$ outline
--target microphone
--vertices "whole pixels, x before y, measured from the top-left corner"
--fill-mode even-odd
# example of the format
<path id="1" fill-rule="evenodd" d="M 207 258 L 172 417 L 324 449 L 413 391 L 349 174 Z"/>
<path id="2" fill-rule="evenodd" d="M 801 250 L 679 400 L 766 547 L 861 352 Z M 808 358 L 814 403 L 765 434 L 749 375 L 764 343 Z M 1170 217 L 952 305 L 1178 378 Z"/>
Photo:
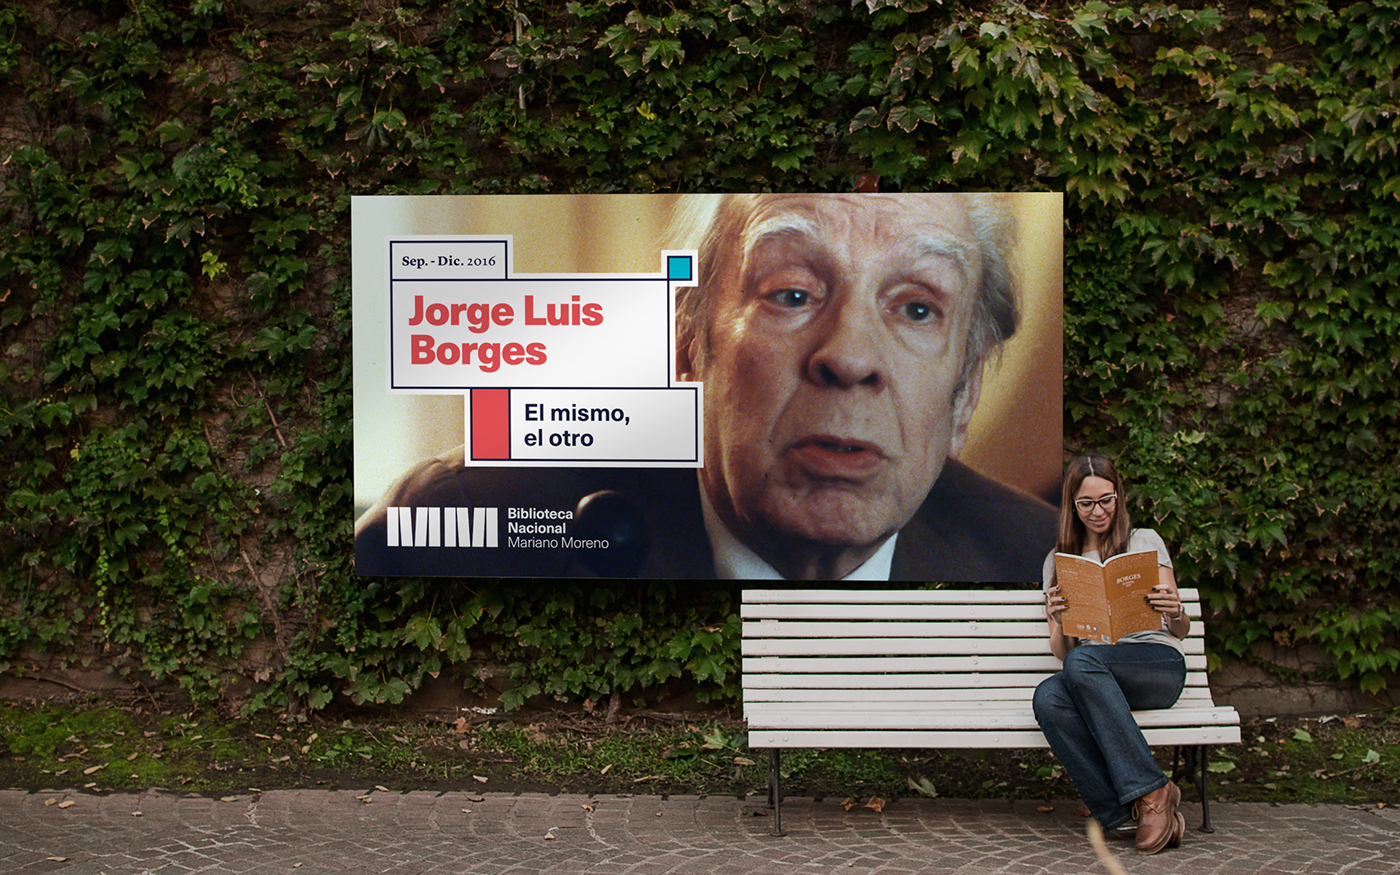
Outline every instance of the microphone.
<path id="1" fill-rule="evenodd" d="M 578 547 L 575 551 L 577 560 L 591 571 L 601 577 L 634 578 L 650 551 L 651 543 L 644 517 L 634 501 L 624 493 L 612 490 L 600 490 L 582 498 L 576 507 L 574 530 L 582 540 L 606 541 L 607 548 Z"/>

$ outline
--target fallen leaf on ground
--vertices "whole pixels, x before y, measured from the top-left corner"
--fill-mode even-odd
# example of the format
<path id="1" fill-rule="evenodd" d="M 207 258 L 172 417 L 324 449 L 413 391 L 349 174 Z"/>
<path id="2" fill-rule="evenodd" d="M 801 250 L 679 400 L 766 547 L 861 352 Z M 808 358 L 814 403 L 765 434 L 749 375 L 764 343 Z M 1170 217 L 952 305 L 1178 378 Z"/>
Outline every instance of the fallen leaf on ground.
<path id="1" fill-rule="evenodd" d="M 595 810 L 593 805 L 587 804 L 583 804 L 581 807 L 583 811 L 592 812 Z"/>
<path id="2" fill-rule="evenodd" d="M 846 811 L 849 811 L 858 805 L 852 797 L 847 797 L 841 804 Z"/>
<path id="3" fill-rule="evenodd" d="M 237 796 L 223 796 L 220 801 L 225 803 L 229 803 L 237 801 Z"/>
<path id="4" fill-rule="evenodd" d="M 1097 820 L 1091 819 L 1085 827 L 1092 847 L 1100 862 L 1111 875 L 1126 875 L 1126 870 L 1109 849 L 1104 839 L 1103 831 Z"/>
<path id="5" fill-rule="evenodd" d="M 388 788 L 384 786 L 380 785 L 375 785 L 374 789 L 383 792 L 390 792 Z"/>
<path id="6" fill-rule="evenodd" d="M 887 801 L 877 796 L 872 796 L 868 802 L 863 807 L 869 808 L 877 812 L 881 812 L 886 804 Z"/>
<path id="7" fill-rule="evenodd" d="M 59 862 L 63 862 L 67 861 L 67 857 L 54 855 L 46 858 L 49 861 Z"/>
<path id="8" fill-rule="evenodd" d="M 90 775 L 105 768 L 105 764 L 101 764 L 84 769 L 83 772 L 84 775 Z"/>
<path id="9" fill-rule="evenodd" d="M 45 801 L 44 804 L 46 807 L 55 805 L 59 801 L 55 798 L 50 798 Z"/>
<path id="10" fill-rule="evenodd" d="M 920 775 L 917 783 L 912 776 L 907 778 L 907 783 L 910 788 L 924 796 L 931 798 L 937 798 L 938 794 L 936 788 L 933 784 L 927 777 Z"/>
<path id="11" fill-rule="evenodd" d="M 1041 806 L 1037 808 L 1037 812 L 1044 813 L 1049 813 L 1054 811 L 1053 806 Z"/>
<path id="12" fill-rule="evenodd" d="M 373 801 L 371 795 L 363 795 L 361 796 L 356 796 L 355 799 L 360 802 L 364 804 L 368 804 Z"/>
<path id="13" fill-rule="evenodd" d="M 142 812 L 138 810 L 139 811 L 133 811 L 131 812 L 131 816 L 136 817 L 144 816 Z"/>
<path id="14" fill-rule="evenodd" d="M 66 809 L 74 806 L 75 802 L 71 800 L 66 800 L 57 804 L 59 809 Z"/>
<path id="15" fill-rule="evenodd" d="M 473 775 L 474 780 L 480 783 L 487 783 L 489 779 L 487 776 Z"/>

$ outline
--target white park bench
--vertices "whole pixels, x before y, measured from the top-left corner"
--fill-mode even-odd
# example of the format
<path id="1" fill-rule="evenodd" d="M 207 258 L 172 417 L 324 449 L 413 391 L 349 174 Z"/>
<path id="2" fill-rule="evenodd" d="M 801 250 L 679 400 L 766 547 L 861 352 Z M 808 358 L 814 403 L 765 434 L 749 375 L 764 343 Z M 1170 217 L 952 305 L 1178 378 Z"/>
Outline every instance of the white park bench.
<path id="1" fill-rule="evenodd" d="M 780 749 L 861 748 L 992 749 L 1049 747 L 1032 713 L 1032 695 L 1039 682 L 1060 669 L 1060 662 L 1049 652 L 1042 591 L 1036 590 L 764 590 L 742 592 L 742 689 L 749 748 L 769 750 L 769 792 L 774 834 L 781 834 Z M 1206 782 L 1209 746 L 1240 742 L 1239 716 L 1234 708 L 1213 703 L 1207 680 L 1199 595 L 1195 589 L 1181 589 L 1183 604 L 1193 623 L 1185 643 L 1187 675 L 1184 693 L 1171 709 L 1133 712 L 1150 746 L 1175 745 L 1173 772 L 1192 775 L 1202 806 L 1202 832 L 1211 830 Z"/>

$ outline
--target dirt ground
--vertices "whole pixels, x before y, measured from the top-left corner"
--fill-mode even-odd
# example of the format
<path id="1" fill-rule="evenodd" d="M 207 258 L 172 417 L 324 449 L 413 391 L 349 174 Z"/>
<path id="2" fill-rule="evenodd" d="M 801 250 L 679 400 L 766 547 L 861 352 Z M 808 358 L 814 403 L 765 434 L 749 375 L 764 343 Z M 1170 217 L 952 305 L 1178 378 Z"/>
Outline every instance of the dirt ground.
<path id="1" fill-rule="evenodd" d="M 611 722 L 603 715 L 564 710 L 525 710 L 507 715 L 480 711 L 417 713 L 328 709 L 303 722 L 280 721 L 272 714 L 243 719 L 156 702 L 126 703 L 88 699 L 65 701 L 0 703 L 0 786 L 37 790 L 68 787 L 115 791 L 159 787 L 213 794 L 289 788 L 476 790 L 628 794 L 756 795 L 766 792 L 768 753 L 747 749 L 743 723 L 728 708 L 682 713 L 622 711 Z M 1400 718 L 1389 712 L 1328 718 L 1257 720 L 1242 725 L 1243 744 L 1214 748 L 1207 773 L 1213 799 L 1400 804 Z M 795 750 L 782 755 L 784 794 L 836 799 L 932 795 L 948 798 L 1054 798 L 1074 795 L 1073 786 L 1049 751 Z M 1159 764 L 1171 772 L 1175 751 L 1159 749 Z"/>

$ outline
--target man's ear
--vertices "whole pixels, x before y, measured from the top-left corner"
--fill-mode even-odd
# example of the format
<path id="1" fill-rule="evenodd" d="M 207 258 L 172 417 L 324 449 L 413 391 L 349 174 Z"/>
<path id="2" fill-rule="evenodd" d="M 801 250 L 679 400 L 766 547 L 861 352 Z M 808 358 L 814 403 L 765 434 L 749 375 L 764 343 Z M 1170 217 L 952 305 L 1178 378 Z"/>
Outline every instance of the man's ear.
<path id="1" fill-rule="evenodd" d="M 698 355 L 697 339 L 693 338 L 687 343 L 677 345 L 676 358 L 676 377 L 679 382 L 694 382 L 698 380 Z"/>
<path id="2" fill-rule="evenodd" d="M 982 385 L 983 367 L 985 363 L 985 357 L 981 357 L 973 364 L 966 382 L 960 391 L 954 395 L 951 412 L 953 429 L 948 457 L 958 458 L 968 438 L 969 426 L 980 400 Z"/>

